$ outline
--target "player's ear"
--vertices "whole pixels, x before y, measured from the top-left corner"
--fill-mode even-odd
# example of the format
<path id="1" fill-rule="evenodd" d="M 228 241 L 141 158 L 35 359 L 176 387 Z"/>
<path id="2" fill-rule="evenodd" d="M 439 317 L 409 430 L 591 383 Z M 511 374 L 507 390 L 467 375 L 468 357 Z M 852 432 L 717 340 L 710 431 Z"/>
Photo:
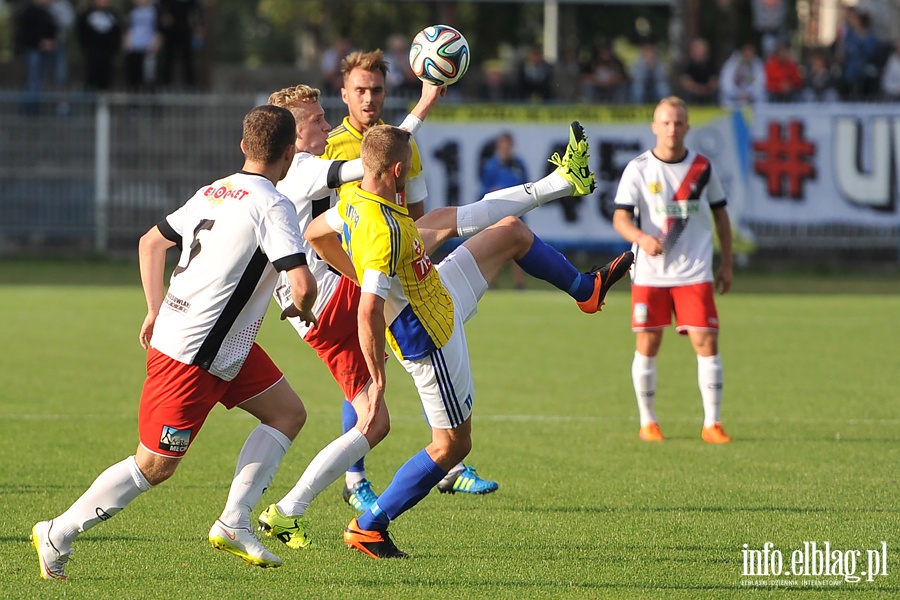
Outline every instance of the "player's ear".
<path id="1" fill-rule="evenodd" d="M 246 147 L 245 141 L 242 137 L 240 144 L 240 148 L 243 154 L 246 155 L 247 152 Z"/>

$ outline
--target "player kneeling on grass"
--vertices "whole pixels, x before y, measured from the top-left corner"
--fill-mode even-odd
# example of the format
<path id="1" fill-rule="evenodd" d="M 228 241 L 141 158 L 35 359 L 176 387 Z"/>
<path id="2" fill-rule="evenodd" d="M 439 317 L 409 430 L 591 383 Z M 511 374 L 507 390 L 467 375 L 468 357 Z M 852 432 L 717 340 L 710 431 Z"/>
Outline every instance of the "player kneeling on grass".
<path id="1" fill-rule="evenodd" d="M 239 456 L 235 475 L 223 512 L 208 533 L 212 546 L 236 555 L 252 566 L 278 567 L 282 560 L 264 548 L 250 526 L 250 513 L 273 478 L 280 461 L 306 420 L 304 405 L 272 361 L 255 341 L 280 271 L 288 274 L 293 300 L 281 317 L 297 317 L 315 325 L 312 307 L 316 297 L 316 282 L 306 266 L 305 248 L 294 207 L 274 186 L 287 172 L 295 152 L 295 120 L 288 110 L 272 106 L 255 107 L 245 118 L 241 146 L 246 158 L 241 171 L 200 189 L 188 202 L 146 233 L 140 240 L 140 271 L 148 308 L 138 339 L 148 351 L 147 374 L 138 410 L 140 443 L 135 454 L 103 471 L 81 497 L 57 518 L 35 524 L 30 537 L 40 559 L 40 574 L 46 579 L 66 580 L 65 568 L 77 536 L 122 511 L 133 499 L 172 476 L 214 406 L 219 402 L 229 409 L 239 407 L 259 419 L 260 425 L 251 432 Z M 165 294 L 164 271 L 166 250 L 180 243 L 181 257 Z"/>
<path id="2" fill-rule="evenodd" d="M 585 313 L 598 312 L 611 286 L 628 272 L 634 256 L 629 251 L 595 271 L 583 274 L 514 217 L 506 217 L 467 240 L 436 267 L 431 261 L 426 250 L 443 237 L 460 229 L 452 218 L 446 230 L 445 216 L 439 213 L 432 218 L 441 223 L 429 224 L 429 215 L 413 223 L 402 200 L 412 155 L 409 131 L 381 124 L 368 129 L 362 141 L 362 159 L 365 173 L 359 190 L 313 221 L 305 234 L 316 252 L 348 277 L 361 283 L 358 317 L 359 342 L 373 380 L 363 430 L 383 424 L 389 419 L 384 397 L 386 385 L 384 354 L 387 342 L 415 383 L 432 433 L 432 442 L 402 465 L 375 505 L 347 525 L 343 537 L 348 546 L 375 558 L 405 558 L 387 533 L 389 523 L 418 503 L 470 452 L 474 387 L 463 324 L 476 313 L 477 304 L 498 272 L 514 259 L 525 271 L 570 294 Z M 558 161 L 563 186 L 590 188 L 594 177 L 587 167 L 587 143 L 582 138 L 581 126 L 575 123 L 566 155 Z M 483 212 L 469 215 L 477 226 L 491 215 L 486 204 Z"/>

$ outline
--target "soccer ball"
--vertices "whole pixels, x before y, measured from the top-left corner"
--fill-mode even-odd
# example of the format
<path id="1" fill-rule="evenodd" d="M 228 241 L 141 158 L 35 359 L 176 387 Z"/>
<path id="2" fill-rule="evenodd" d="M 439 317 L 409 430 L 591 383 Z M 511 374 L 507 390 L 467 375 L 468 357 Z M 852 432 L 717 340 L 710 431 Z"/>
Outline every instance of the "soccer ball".
<path id="1" fill-rule="evenodd" d="M 420 80 L 439 86 L 452 84 L 459 80 L 466 72 L 470 61 L 470 52 L 468 43 L 462 34 L 452 27 L 445 25 L 434 25 L 425 28 L 415 36 L 411 45 L 409 55 L 410 65 L 413 71 Z"/>

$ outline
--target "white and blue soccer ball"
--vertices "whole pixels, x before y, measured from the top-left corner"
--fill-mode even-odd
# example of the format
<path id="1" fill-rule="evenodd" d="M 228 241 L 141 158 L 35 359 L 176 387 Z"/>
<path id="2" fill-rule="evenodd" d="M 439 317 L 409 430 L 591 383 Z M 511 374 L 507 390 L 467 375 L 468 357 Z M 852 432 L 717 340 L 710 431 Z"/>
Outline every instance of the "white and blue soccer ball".
<path id="1" fill-rule="evenodd" d="M 468 43 L 464 36 L 457 30 L 447 25 L 434 25 L 425 28 L 415 36 L 411 45 L 409 55 L 410 66 L 419 79 L 437 86 L 450 85 L 458 81 L 467 71 L 470 60 L 470 51 Z"/>

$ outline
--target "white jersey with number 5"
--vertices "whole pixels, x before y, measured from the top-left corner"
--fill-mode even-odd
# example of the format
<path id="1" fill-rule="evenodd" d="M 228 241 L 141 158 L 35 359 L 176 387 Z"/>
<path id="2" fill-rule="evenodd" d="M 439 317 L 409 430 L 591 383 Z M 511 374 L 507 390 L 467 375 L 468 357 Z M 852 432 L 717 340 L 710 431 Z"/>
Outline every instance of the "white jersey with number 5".
<path id="1" fill-rule="evenodd" d="M 633 282 L 638 285 L 668 287 L 712 281 L 713 225 L 711 209 L 726 206 L 726 198 L 723 188 L 709 161 L 705 156 L 689 150 L 682 161 L 671 163 L 660 160 L 650 149 L 628 163 L 620 180 L 615 200 L 615 208 L 629 210 L 636 216 L 638 226 L 645 234 L 661 240 L 665 251 L 660 256 L 651 256 L 635 247 Z"/>
<path id="2" fill-rule="evenodd" d="M 277 272 L 306 264 L 305 250 L 294 207 L 264 176 L 241 172 L 201 188 L 187 203 L 167 217 L 158 226 L 164 237 L 181 245 L 181 254 L 155 324 L 151 346 L 179 362 L 196 365 L 225 380 L 231 380 L 237 375 L 257 335 L 277 280 Z"/>

